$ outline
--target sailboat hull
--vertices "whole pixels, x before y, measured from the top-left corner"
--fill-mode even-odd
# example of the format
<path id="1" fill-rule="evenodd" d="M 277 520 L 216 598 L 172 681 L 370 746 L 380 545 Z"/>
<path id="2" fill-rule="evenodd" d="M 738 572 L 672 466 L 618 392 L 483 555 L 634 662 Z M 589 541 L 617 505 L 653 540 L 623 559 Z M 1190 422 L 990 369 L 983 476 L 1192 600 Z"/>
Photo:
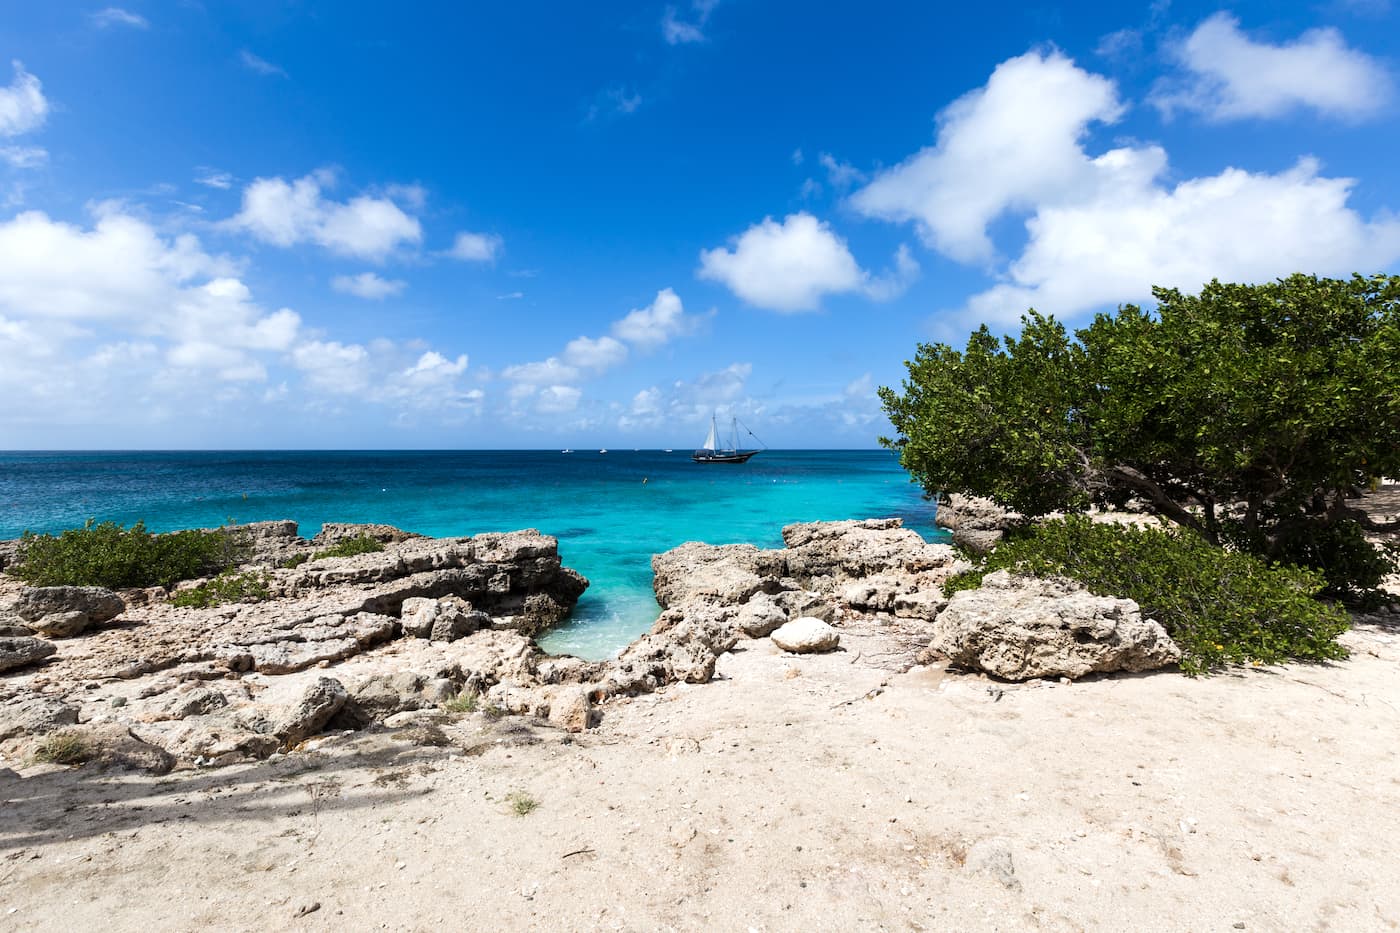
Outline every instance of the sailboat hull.
<path id="1" fill-rule="evenodd" d="M 692 460 L 697 463 L 744 463 L 760 451 L 728 451 L 698 450 L 692 454 Z"/>

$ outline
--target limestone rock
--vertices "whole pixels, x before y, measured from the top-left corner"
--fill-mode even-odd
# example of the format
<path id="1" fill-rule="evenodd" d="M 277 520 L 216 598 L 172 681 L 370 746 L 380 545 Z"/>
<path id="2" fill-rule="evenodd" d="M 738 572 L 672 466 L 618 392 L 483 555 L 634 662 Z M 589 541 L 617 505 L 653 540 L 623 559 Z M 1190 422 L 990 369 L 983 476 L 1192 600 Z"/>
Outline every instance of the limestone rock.
<path id="1" fill-rule="evenodd" d="M 895 518 L 790 524 L 783 529 L 787 567 L 792 577 L 809 581 L 814 578 L 859 579 L 886 574 L 909 575 L 947 568 L 956 561 L 956 552 L 948 545 L 927 543 L 918 533 L 902 527 L 902 520 Z"/>
<path id="2" fill-rule="evenodd" d="M 948 495 L 946 502 L 940 502 L 935 517 L 935 524 L 951 531 L 954 544 L 977 553 L 984 553 L 992 549 L 1002 538 L 1006 531 L 1024 522 L 1023 516 L 999 506 L 990 499 L 953 493 Z"/>
<path id="3" fill-rule="evenodd" d="M 1143 618 L 1134 601 L 1094 595 L 1067 581 L 1016 577 L 1003 570 L 986 576 L 980 589 L 957 592 L 935 620 L 931 647 L 956 664 L 984 671 L 1012 681 L 1041 677 L 1080 677 L 1097 672 L 1152 670 L 1178 662 L 1182 653 L 1158 622 Z"/>
<path id="4" fill-rule="evenodd" d="M 24 735 L 42 735 L 76 723 L 80 709 L 59 699 L 45 696 L 21 696 L 0 706 L 0 741 Z"/>
<path id="5" fill-rule="evenodd" d="M 776 581 L 787 574 L 784 552 L 761 550 L 751 545 L 732 545 L 712 546 L 697 542 L 689 542 L 652 558 L 653 584 L 658 603 L 665 609 L 693 602 L 705 602 L 724 605 L 741 603 L 767 587 L 776 588 Z"/>
<path id="6" fill-rule="evenodd" d="M 56 650 L 51 643 L 34 637 L 17 636 L 13 637 L 0 637 L 0 672 L 36 663 L 55 654 Z"/>
<path id="7" fill-rule="evenodd" d="M 737 620 L 738 627 L 750 638 L 760 638 L 768 636 L 776 629 L 788 621 L 788 614 L 771 595 L 759 594 L 740 607 Z"/>
<path id="8" fill-rule="evenodd" d="M 423 538 L 419 534 L 402 530 L 386 524 L 329 523 L 325 523 L 318 534 L 312 538 L 312 543 L 319 548 L 324 548 L 338 543 L 342 541 L 359 537 L 369 537 L 384 544 L 396 543 L 416 538 Z"/>
<path id="9" fill-rule="evenodd" d="M 300 698 L 277 722 L 272 731 L 288 747 L 294 746 L 320 731 L 345 704 L 349 697 L 345 687 L 336 678 L 320 677 L 304 690 Z"/>
<path id="10" fill-rule="evenodd" d="M 808 616 L 798 618 L 780 627 L 771 634 L 772 641 L 783 650 L 798 653 L 818 653 L 834 650 L 839 644 L 839 633 L 823 620 Z"/>
<path id="11" fill-rule="evenodd" d="M 13 608 L 14 613 L 25 621 L 34 622 L 52 614 L 78 612 L 85 614 L 91 624 L 98 624 L 113 619 L 125 610 L 125 605 L 121 598 L 111 590 L 100 587 L 57 586 L 53 587 L 27 587 L 22 590 Z"/>
<path id="12" fill-rule="evenodd" d="M 579 733 L 589 728 L 593 713 L 592 706 L 587 689 L 577 687 L 566 687 L 555 692 L 551 700 L 549 715 L 549 721 L 571 733 Z"/>
<path id="13" fill-rule="evenodd" d="M 65 729 L 61 733 L 76 739 L 81 745 L 83 759 L 98 766 L 145 771 L 157 775 L 169 773 L 174 764 L 174 758 L 167 752 L 136 737 L 125 725 L 114 723 L 76 725 Z"/>

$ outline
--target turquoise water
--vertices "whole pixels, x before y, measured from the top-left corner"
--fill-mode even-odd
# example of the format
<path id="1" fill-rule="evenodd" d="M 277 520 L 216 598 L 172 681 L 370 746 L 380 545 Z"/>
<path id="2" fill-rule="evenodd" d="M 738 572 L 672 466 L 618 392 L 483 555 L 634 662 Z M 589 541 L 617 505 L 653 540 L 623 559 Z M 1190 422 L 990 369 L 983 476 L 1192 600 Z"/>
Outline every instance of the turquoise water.
<path id="1" fill-rule="evenodd" d="M 563 561 L 589 578 L 591 584 L 568 623 L 539 639 L 546 650 L 592 658 L 609 657 L 648 628 L 658 612 L 651 588 L 650 556 L 689 540 L 781 547 L 781 526 L 789 522 L 900 515 L 915 531 L 935 537 L 933 503 L 925 501 L 888 451 L 765 451 L 745 465 L 697 465 L 679 451 L 560 452 L 556 451 L 384 452 L 286 452 L 0 453 L 0 538 L 18 537 L 24 530 L 55 532 L 93 518 L 128 524 L 142 519 L 154 531 L 291 518 L 309 538 L 325 521 L 380 522 L 438 537 L 533 527 L 558 538 Z"/>

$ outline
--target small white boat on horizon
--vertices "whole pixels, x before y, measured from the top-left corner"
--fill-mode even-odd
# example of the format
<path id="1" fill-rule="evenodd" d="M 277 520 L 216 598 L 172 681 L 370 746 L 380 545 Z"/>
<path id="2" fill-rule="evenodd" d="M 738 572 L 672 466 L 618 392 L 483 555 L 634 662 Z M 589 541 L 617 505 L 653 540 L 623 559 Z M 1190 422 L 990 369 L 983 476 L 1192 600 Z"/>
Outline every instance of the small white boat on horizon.
<path id="1" fill-rule="evenodd" d="M 601 454 L 607 454 L 608 450 L 605 448 L 599 450 L 600 455 Z"/>

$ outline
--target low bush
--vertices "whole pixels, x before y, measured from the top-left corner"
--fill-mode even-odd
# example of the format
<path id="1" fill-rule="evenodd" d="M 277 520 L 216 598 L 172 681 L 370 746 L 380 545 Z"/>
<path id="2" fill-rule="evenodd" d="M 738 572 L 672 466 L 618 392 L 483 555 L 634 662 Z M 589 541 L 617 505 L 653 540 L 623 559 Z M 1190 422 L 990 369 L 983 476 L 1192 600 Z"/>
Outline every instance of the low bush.
<path id="1" fill-rule="evenodd" d="M 281 569 L 292 569 L 298 567 L 304 563 L 311 559 L 311 555 L 306 553 L 301 553 L 290 557 L 282 559 L 277 563 L 277 567 Z"/>
<path id="2" fill-rule="evenodd" d="M 472 691 L 464 691 L 442 703 L 441 707 L 448 712 L 463 713 L 471 713 L 476 711 L 480 702 L 479 693 Z"/>
<path id="3" fill-rule="evenodd" d="M 34 750 L 33 756 L 36 761 L 63 765 L 81 764 L 89 759 L 91 753 L 85 742 L 76 734 L 60 731 L 51 734 L 44 738 Z"/>
<path id="4" fill-rule="evenodd" d="M 133 587 L 166 586 L 222 570 L 246 558 L 251 546 L 232 529 L 179 531 L 162 535 L 151 534 L 140 521 L 127 528 L 111 521 L 96 524 L 90 519 L 82 528 L 65 530 L 58 535 L 25 533 L 20 542 L 17 564 L 7 572 L 34 586 L 85 585 L 116 589 Z"/>
<path id="5" fill-rule="evenodd" d="M 363 554 L 380 552 L 384 550 L 384 545 L 373 537 L 366 535 L 360 535 L 350 538 L 346 538 L 327 548 L 318 551 L 313 555 L 313 559 L 353 556 Z"/>
<path id="6" fill-rule="evenodd" d="M 266 573 L 248 572 L 238 572 L 229 570 L 222 573 L 206 583 L 177 593 L 170 600 L 172 605 L 184 608 L 207 608 L 233 602 L 255 602 L 269 597 L 268 580 Z"/>
<path id="7" fill-rule="evenodd" d="M 978 568 L 950 579 L 944 588 L 946 594 L 978 586 L 986 573 L 1003 569 L 1034 576 L 1061 576 L 1073 579 L 1095 593 L 1136 600 L 1145 614 L 1159 621 L 1183 650 L 1182 670 L 1194 676 L 1229 663 L 1277 663 L 1289 660 L 1323 661 L 1344 658 L 1347 651 L 1336 640 L 1350 625 L 1346 611 L 1316 598 L 1326 583 L 1319 572 L 1291 566 L 1271 566 L 1252 555 L 1221 550 L 1190 533 L 1096 523 L 1083 516 L 1071 516 L 1037 525 L 994 549 Z"/>

